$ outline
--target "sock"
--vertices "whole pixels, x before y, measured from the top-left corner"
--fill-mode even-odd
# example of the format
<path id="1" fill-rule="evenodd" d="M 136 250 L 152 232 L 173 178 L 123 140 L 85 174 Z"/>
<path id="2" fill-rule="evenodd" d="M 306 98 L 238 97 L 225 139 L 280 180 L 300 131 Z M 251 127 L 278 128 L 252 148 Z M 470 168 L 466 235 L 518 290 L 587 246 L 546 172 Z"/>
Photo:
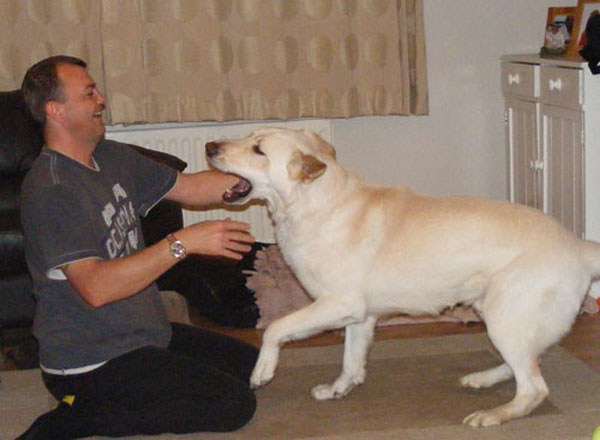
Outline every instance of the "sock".
<path id="1" fill-rule="evenodd" d="M 69 438 L 65 436 L 64 429 L 69 422 L 68 417 L 71 408 L 76 396 L 65 396 L 55 409 L 43 414 L 36 419 L 29 429 L 19 436 L 16 440 L 66 440 Z"/>

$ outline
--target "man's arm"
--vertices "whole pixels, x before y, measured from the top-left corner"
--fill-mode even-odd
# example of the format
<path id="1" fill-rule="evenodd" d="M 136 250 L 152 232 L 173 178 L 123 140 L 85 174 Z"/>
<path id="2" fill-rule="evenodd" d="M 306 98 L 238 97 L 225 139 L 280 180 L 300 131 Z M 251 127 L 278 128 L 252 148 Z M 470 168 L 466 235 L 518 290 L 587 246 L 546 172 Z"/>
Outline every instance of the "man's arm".
<path id="1" fill-rule="evenodd" d="M 87 302 L 94 307 L 98 307 L 133 296 L 149 285 L 179 261 L 170 254 L 168 241 L 164 239 L 137 253 L 125 257 L 107 261 L 95 259 L 82 260 L 68 265 L 62 269 L 68 279 Z M 250 251 L 255 238 L 249 233 L 250 225 L 240 222 L 224 220 L 203 222 L 189 226 L 175 233 L 176 237 L 185 244 L 187 253 L 230 258 L 236 260 L 242 259 L 244 253 Z M 180 174 L 176 184 L 165 197 L 181 204 L 201 207 L 222 203 L 222 194 L 239 182 L 239 177 L 215 171 L 204 171 L 193 174 Z"/>
<path id="2" fill-rule="evenodd" d="M 67 278 L 83 298 L 87 302 L 95 308 L 133 296 L 145 288 L 179 261 L 170 254 L 168 241 L 165 239 L 137 253 L 125 257 L 107 261 L 95 259 L 82 260 L 65 266 L 63 270 Z M 211 256 L 219 256 L 238 260 L 251 249 L 251 245 L 255 240 L 249 232 L 250 227 L 247 223 L 226 220 L 204 222 L 189 226 L 175 233 L 178 239 L 184 242 L 188 253 L 196 253 Z"/>
<path id="3" fill-rule="evenodd" d="M 228 189 L 234 186 L 239 182 L 239 178 L 233 175 L 224 173 L 217 171 L 209 170 L 191 174 L 180 173 L 176 184 L 166 196 L 166 198 L 184 205 L 199 207 L 203 207 L 223 203 L 222 196 Z"/>

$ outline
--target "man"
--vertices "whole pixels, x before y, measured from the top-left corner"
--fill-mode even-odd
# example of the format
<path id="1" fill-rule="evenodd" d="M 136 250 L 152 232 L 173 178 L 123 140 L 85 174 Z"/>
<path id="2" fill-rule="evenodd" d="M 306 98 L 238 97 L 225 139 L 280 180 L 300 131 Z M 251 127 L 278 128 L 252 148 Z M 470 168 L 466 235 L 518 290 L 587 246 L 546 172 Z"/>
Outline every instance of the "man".
<path id="1" fill-rule="evenodd" d="M 222 194 L 239 182 L 237 177 L 214 171 L 186 175 L 146 158 L 122 144 L 105 140 L 102 114 L 106 103 L 81 59 L 57 55 L 41 61 L 29 69 L 21 85 L 25 100 L 34 118 L 43 126 L 45 145 L 22 186 L 22 214 L 27 262 L 33 279 L 37 305 L 33 331 L 40 345 L 40 365 L 45 386 L 61 402 L 55 409 L 39 417 L 19 439 L 71 439 L 96 435 L 115 436 L 169 432 L 231 431 L 249 422 L 257 403 L 248 383 L 257 355 L 256 347 L 189 326 L 169 324 L 154 280 L 190 253 L 240 259 L 254 241 L 247 224 L 233 221 L 204 222 L 189 226 L 145 249 L 138 215 L 144 215 L 163 197 L 186 205 L 205 206 L 221 202 Z"/>

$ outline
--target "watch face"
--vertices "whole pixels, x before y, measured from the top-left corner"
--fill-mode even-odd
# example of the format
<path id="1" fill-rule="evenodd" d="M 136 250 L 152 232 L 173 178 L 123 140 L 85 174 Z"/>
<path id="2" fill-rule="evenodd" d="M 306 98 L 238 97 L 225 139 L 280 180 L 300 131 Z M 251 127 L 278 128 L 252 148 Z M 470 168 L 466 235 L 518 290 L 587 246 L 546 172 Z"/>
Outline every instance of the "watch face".
<path id="1" fill-rule="evenodd" d="M 185 247 L 181 241 L 178 240 L 172 243 L 171 244 L 171 252 L 174 257 L 178 258 L 182 258 L 186 255 L 186 251 Z"/>

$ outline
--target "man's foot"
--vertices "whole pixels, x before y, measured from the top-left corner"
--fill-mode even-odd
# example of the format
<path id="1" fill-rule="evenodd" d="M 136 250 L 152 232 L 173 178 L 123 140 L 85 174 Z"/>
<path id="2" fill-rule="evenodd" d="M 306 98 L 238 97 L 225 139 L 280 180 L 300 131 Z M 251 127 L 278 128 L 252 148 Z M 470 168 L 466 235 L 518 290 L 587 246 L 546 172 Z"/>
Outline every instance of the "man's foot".
<path id="1" fill-rule="evenodd" d="M 61 432 L 62 431 L 61 427 L 66 423 L 66 414 L 72 406 L 62 400 L 55 409 L 43 414 L 36 419 L 29 429 L 19 436 L 16 440 L 66 440 L 66 439 Z"/>

